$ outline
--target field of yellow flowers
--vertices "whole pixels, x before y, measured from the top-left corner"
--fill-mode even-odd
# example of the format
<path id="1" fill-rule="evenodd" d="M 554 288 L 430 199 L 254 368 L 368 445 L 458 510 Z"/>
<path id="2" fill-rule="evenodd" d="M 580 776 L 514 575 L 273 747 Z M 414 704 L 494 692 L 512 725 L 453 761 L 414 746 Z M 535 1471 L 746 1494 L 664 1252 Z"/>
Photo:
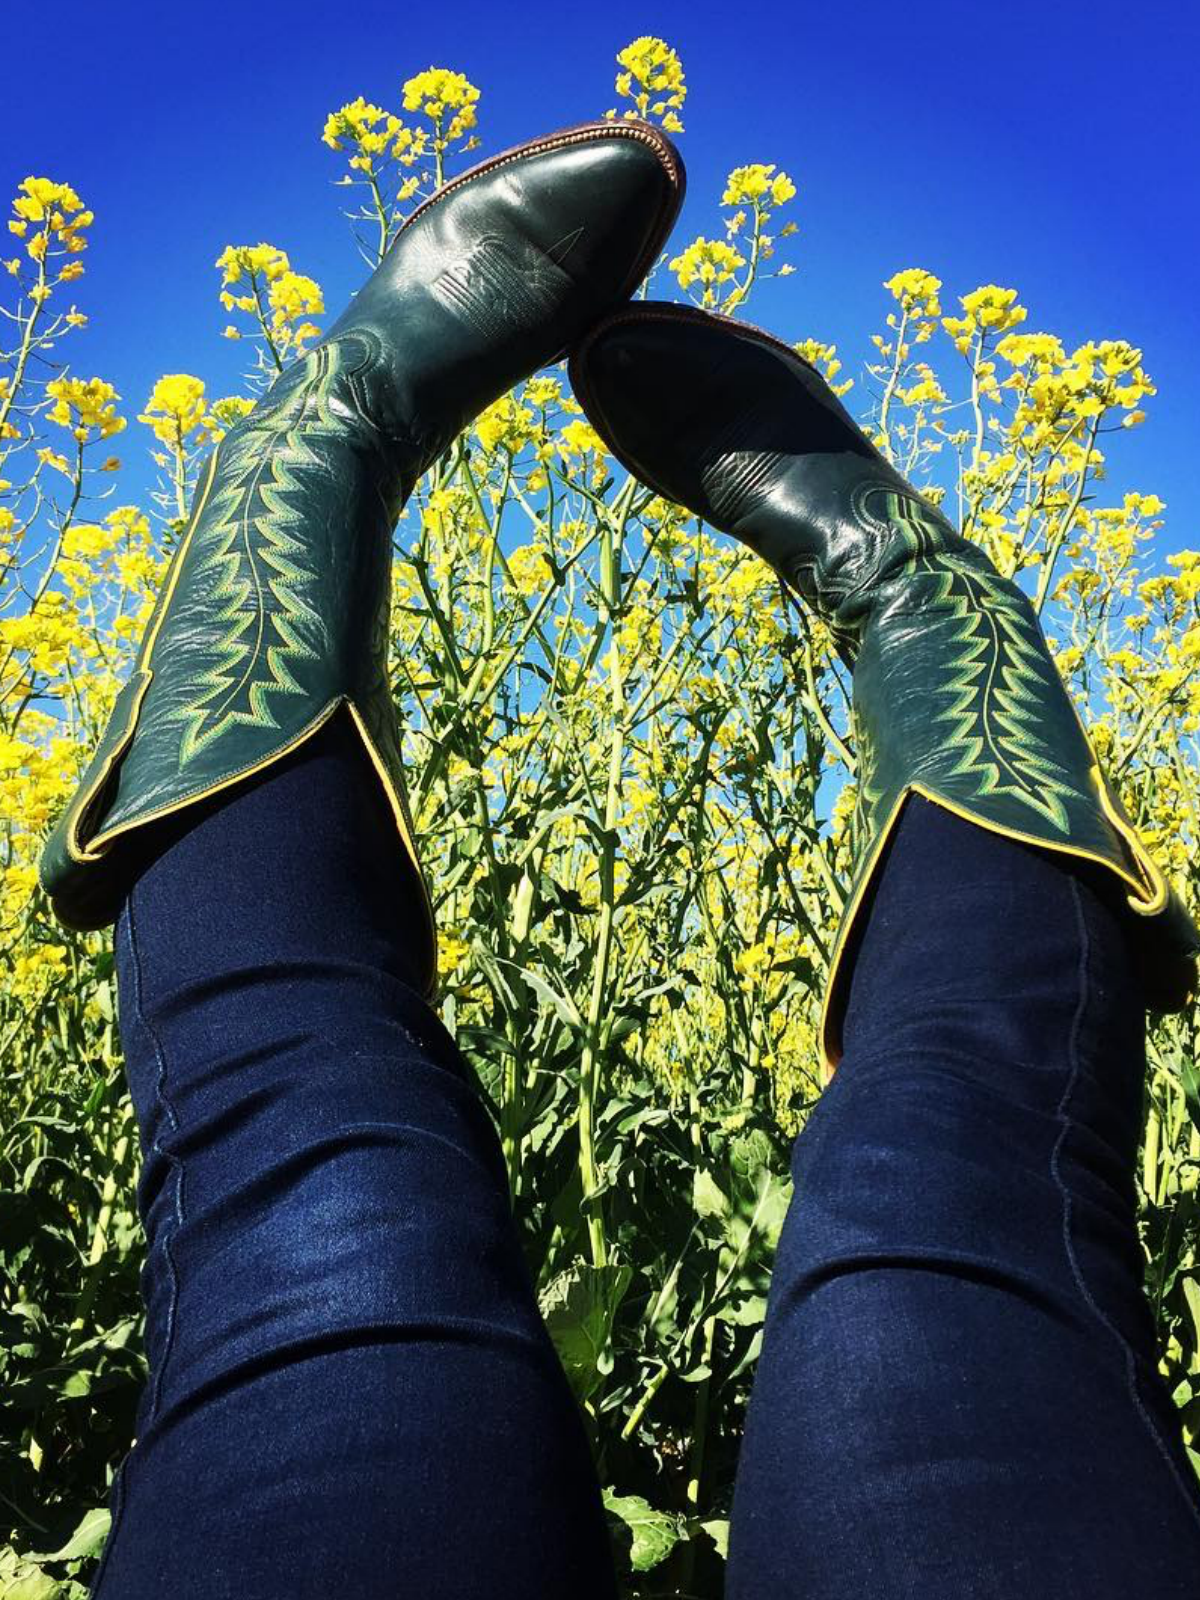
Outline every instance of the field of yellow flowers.
<path id="1" fill-rule="evenodd" d="M 718 1595 L 739 1429 L 757 1349 L 773 1245 L 787 1198 L 787 1145 L 819 1092 L 814 1032 L 832 933 L 851 872 L 855 762 L 845 678 L 825 631 L 787 600 L 761 562 L 627 478 L 603 450 L 556 368 L 494 404 L 422 484 L 396 532 L 393 675 L 423 853 L 439 913 L 445 1020 L 470 1059 L 497 1121 L 542 1305 L 589 1424 L 631 1595 Z M 69 935 L 51 920 L 34 876 L 40 838 L 73 788 L 135 645 L 184 516 L 196 459 L 321 332 L 323 291 L 272 244 L 229 245 L 216 263 L 227 334 L 248 348 L 244 392 L 215 398 L 196 375 L 165 374 L 138 410 L 101 377 L 76 373 L 72 344 L 86 321 L 86 252 L 108 246 L 85 201 L 60 177 L 26 177 L 11 204 L 0 359 L 0 896 L 4 976 L 0 1023 L 0 1597 L 80 1600 L 107 1525 L 106 1486 L 129 1443 L 143 1366 L 138 1300 L 137 1135 L 122 1078 L 108 937 Z M 988 285 L 951 297 L 931 271 L 903 266 L 882 287 L 872 363 L 856 385 L 829 345 L 803 343 L 892 459 L 1028 590 L 1129 812 L 1195 913 L 1200 679 L 1200 553 L 1156 555 L 1164 505 L 1151 493 L 1110 493 L 1104 460 L 1109 437 L 1140 424 L 1155 392 L 1137 349 L 1111 339 L 1071 348 L 1038 327 L 1015 290 Z M 1189 1441 L 1200 1431 L 1200 1136 L 1195 1011 L 1154 1025 L 1140 1179 L 1149 1292 Z M 434 68 L 408 79 L 394 110 L 357 100 L 331 113 L 323 130 L 360 251 L 377 261 L 410 211 L 479 144 L 480 91 L 458 73 Z M 712 201 L 710 230 L 659 264 L 653 291 L 742 315 L 763 279 L 789 273 L 796 183 L 774 164 L 738 167 Z M 638 39 L 620 54 L 616 108 L 682 132 L 687 87 L 682 62 L 662 40 Z M 161 480 L 148 505 L 124 502 L 119 452 L 151 448 Z"/>

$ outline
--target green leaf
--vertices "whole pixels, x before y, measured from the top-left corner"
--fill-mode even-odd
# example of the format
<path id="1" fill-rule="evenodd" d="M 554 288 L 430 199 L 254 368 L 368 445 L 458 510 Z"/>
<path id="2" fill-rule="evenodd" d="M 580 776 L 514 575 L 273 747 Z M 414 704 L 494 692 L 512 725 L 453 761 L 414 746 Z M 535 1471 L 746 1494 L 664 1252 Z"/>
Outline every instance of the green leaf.
<path id="1" fill-rule="evenodd" d="M 1192 1343 L 1193 1351 L 1200 1351 L 1200 1284 L 1195 1277 L 1185 1277 L 1182 1282 L 1182 1290 L 1192 1322 Z"/>
<path id="2" fill-rule="evenodd" d="M 714 1519 L 701 1522 L 700 1526 L 712 1539 L 719 1555 L 723 1559 L 728 1559 L 729 1519 Z"/>
<path id="3" fill-rule="evenodd" d="M 624 1524 L 632 1536 L 630 1559 L 634 1571 L 641 1572 L 650 1570 L 664 1561 L 685 1534 L 682 1519 L 669 1513 L 654 1510 L 642 1496 L 618 1496 L 610 1489 L 605 1491 L 604 1502 L 607 1510 Z"/>
<path id="4" fill-rule="evenodd" d="M 1200 1123 L 1200 1070 L 1192 1059 L 1185 1052 L 1176 1056 L 1176 1063 L 1188 1110 L 1193 1122 Z"/>
<path id="5" fill-rule="evenodd" d="M 29 1558 L 36 1561 L 62 1561 L 87 1559 L 99 1554 L 107 1537 L 111 1522 L 111 1513 L 107 1508 L 99 1507 L 87 1512 L 66 1544 L 56 1552 L 34 1555 Z"/>
<path id="6" fill-rule="evenodd" d="M 707 1168 L 697 1168 L 693 1174 L 693 1206 L 698 1215 L 705 1217 L 727 1215 L 730 1209 L 729 1200 Z"/>
<path id="7" fill-rule="evenodd" d="M 22 1561 L 11 1567 L 7 1562 L 0 1570 L 0 1600 L 60 1600 L 61 1586 L 54 1579 Z"/>
<path id="8" fill-rule="evenodd" d="M 537 995 L 552 1006 L 559 1018 L 571 1028 L 582 1031 L 584 1025 L 583 1020 L 572 1000 L 551 985 L 543 976 L 532 969 L 523 967 L 516 967 Z M 506 965 L 516 965 L 506 961 Z"/>
<path id="9" fill-rule="evenodd" d="M 552 1279 L 538 1299 L 550 1333 L 577 1398 L 583 1403 L 612 1369 L 611 1336 L 614 1319 L 633 1275 L 629 1266 L 610 1264 L 602 1268 L 581 1263 Z"/>

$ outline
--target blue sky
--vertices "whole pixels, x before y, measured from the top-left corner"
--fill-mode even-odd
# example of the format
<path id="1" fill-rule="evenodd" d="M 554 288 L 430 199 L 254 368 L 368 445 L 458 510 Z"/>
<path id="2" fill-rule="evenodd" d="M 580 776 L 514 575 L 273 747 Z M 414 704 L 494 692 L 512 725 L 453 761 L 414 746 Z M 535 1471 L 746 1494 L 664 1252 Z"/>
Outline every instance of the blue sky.
<path id="1" fill-rule="evenodd" d="M 1195 482 L 1200 296 L 1197 286 L 1196 60 L 1200 52 L 1200 9 L 1181 0 L 970 3 L 860 4 L 565 4 L 409 6 L 264 0 L 249 8 L 65 2 L 52 11 L 24 4 L 5 16 L 6 110 L 0 177 L 6 191 L 29 172 L 71 182 L 98 215 L 78 300 L 93 322 L 73 343 L 75 370 L 115 381 L 132 416 L 162 371 L 195 371 L 216 395 L 236 388 L 245 349 L 222 340 L 213 261 L 225 243 L 273 242 L 322 284 L 332 313 L 362 277 L 332 183 L 339 160 L 319 142 L 325 113 L 358 94 L 396 108 L 402 79 L 432 63 L 460 69 L 481 87 L 482 154 L 603 111 L 613 103 L 614 52 L 641 32 L 662 35 L 682 54 L 690 86 L 681 145 L 690 173 L 689 199 L 675 239 L 714 231 L 722 178 L 733 164 L 775 160 L 797 181 L 795 276 L 767 287 L 752 314 L 791 339 L 811 335 L 836 341 L 855 373 L 886 310 L 881 281 L 900 267 L 923 265 L 945 281 L 944 302 L 986 281 L 1019 288 L 1030 322 L 1070 341 L 1121 336 L 1141 345 L 1159 391 L 1143 429 L 1110 441 L 1113 487 L 1158 492 L 1169 504 L 1164 550 L 1200 540 L 1200 486 Z M 133 423 L 119 445 L 132 467 L 145 431 Z M 136 472 L 125 475 L 121 498 L 135 497 Z"/>

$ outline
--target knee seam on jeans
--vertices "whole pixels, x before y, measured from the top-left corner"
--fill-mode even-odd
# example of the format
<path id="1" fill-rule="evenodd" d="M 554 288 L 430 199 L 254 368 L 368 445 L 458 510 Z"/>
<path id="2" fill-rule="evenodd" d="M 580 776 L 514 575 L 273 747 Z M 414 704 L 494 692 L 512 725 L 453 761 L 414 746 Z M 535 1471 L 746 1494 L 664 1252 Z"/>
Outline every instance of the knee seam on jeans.
<path id="1" fill-rule="evenodd" d="M 1068 1077 L 1057 1112 L 1061 1127 L 1051 1155 L 1051 1175 L 1062 1197 L 1064 1249 L 1078 1292 L 1094 1318 L 1111 1336 L 1122 1353 L 1125 1367 L 1127 1393 L 1191 1512 L 1196 1527 L 1200 1532 L 1200 1507 L 1184 1481 L 1156 1422 L 1147 1409 L 1138 1391 L 1138 1369 L 1136 1355 L 1129 1342 L 1098 1304 L 1088 1286 L 1074 1247 L 1073 1230 L 1074 1205 L 1070 1191 L 1062 1177 L 1061 1157 L 1071 1130 L 1077 1126 L 1071 1116 L 1070 1107 L 1082 1070 L 1080 1037 L 1088 1002 L 1092 950 L 1078 882 L 1073 876 L 1068 878 L 1080 942 L 1080 958 L 1078 967 L 1079 995 L 1072 1019 L 1068 1040 Z"/>
<path id="2" fill-rule="evenodd" d="M 183 1163 L 179 1155 L 163 1147 L 156 1133 L 153 1149 L 170 1164 L 175 1181 L 173 1224 L 168 1235 L 162 1239 L 162 1249 L 168 1265 L 170 1285 L 164 1346 L 152 1388 L 150 1418 L 151 1422 L 159 1409 L 163 1381 L 175 1336 L 179 1290 L 179 1273 L 171 1247 L 171 1240 L 184 1220 Z M 172 1130 L 178 1132 L 178 1116 L 166 1090 L 167 1062 L 165 1050 L 157 1031 L 145 1015 L 143 1004 L 143 974 L 137 938 L 134 897 L 131 893 L 128 904 L 128 942 L 133 980 L 133 1008 L 136 1021 L 146 1032 L 151 1041 L 157 1066 L 154 1088 L 155 1099 L 166 1111 Z"/>
<path id="3" fill-rule="evenodd" d="M 900 1050 L 874 1052 L 870 1065 L 856 1066 L 848 1073 L 843 1067 L 817 1103 L 822 1103 L 834 1087 L 840 1085 L 843 1094 L 864 1088 L 876 1093 L 880 1084 L 892 1085 L 897 1081 L 896 1068 L 909 1068 L 909 1077 L 923 1075 L 935 1078 L 951 1078 L 1007 1104 L 1029 1109 L 1029 1101 L 1020 1095 L 1007 1093 L 979 1071 L 981 1066 L 986 1069 L 992 1061 L 984 1052 L 972 1053 L 941 1048 L 934 1050 L 904 1048 Z M 1054 1115 L 1048 1100 L 1046 1107 L 1047 1118 Z"/>
<path id="4" fill-rule="evenodd" d="M 146 1420 L 146 1431 L 152 1426 L 160 1410 L 162 1383 L 175 1332 L 179 1289 L 178 1269 L 170 1247 L 171 1238 L 183 1219 L 183 1165 L 179 1156 L 163 1148 L 156 1135 L 153 1148 L 171 1165 L 175 1178 L 174 1224 L 169 1235 L 162 1240 L 162 1247 L 168 1266 L 170 1284 L 167 1329 L 162 1356 L 150 1389 L 150 1406 Z M 144 1028 L 152 1042 L 158 1069 L 155 1081 L 155 1096 L 165 1108 L 173 1128 L 178 1129 L 178 1117 L 165 1089 L 167 1066 L 165 1051 L 156 1031 L 143 1013 L 143 977 L 136 935 L 134 905 L 135 889 L 127 897 L 124 908 L 124 928 L 132 979 L 132 1009 L 137 1025 Z M 119 1466 L 115 1481 L 112 1522 L 90 1592 L 90 1600 L 98 1600 L 104 1574 L 122 1519 L 131 1448 Z"/>

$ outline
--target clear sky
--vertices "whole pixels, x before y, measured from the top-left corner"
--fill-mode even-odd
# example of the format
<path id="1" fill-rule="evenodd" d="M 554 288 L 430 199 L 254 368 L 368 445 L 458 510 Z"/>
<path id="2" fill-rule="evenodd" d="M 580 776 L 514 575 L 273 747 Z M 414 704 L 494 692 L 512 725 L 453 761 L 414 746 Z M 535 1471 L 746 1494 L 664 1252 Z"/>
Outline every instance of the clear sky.
<path id="1" fill-rule="evenodd" d="M 73 343 L 75 371 L 115 382 L 132 417 L 162 371 L 195 371 L 216 395 L 236 388 L 245 348 L 222 340 L 214 259 L 226 243 L 273 242 L 322 284 L 333 313 L 361 276 L 333 186 L 340 159 L 319 142 L 326 113 L 359 94 L 397 110 L 402 79 L 434 63 L 464 71 L 481 89 L 482 155 L 612 106 L 615 51 L 642 32 L 664 36 L 683 56 L 689 91 L 680 143 L 690 172 L 689 199 L 675 239 L 715 232 L 721 181 L 731 165 L 774 160 L 798 182 L 796 276 L 768 286 L 752 314 L 787 336 L 836 340 L 855 374 L 886 308 L 880 282 L 900 267 L 925 266 L 944 280 L 943 303 L 985 281 L 1016 287 L 1031 313 L 1026 328 L 1056 332 L 1066 341 L 1120 336 L 1140 345 L 1159 390 L 1143 429 L 1110 440 L 1113 485 L 1159 493 L 1169 504 L 1164 549 L 1200 542 L 1200 484 L 1196 484 L 1200 291 L 1197 282 L 1197 123 L 1200 8 L 1190 0 L 1008 0 L 1004 5 L 760 0 L 737 3 L 427 4 L 261 0 L 237 6 L 15 0 L 4 8 L 5 100 L 0 175 L 5 191 L 31 172 L 71 183 L 97 215 L 78 300 L 93 322 Z M 134 423 L 119 445 L 131 463 L 147 433 Z"/>

